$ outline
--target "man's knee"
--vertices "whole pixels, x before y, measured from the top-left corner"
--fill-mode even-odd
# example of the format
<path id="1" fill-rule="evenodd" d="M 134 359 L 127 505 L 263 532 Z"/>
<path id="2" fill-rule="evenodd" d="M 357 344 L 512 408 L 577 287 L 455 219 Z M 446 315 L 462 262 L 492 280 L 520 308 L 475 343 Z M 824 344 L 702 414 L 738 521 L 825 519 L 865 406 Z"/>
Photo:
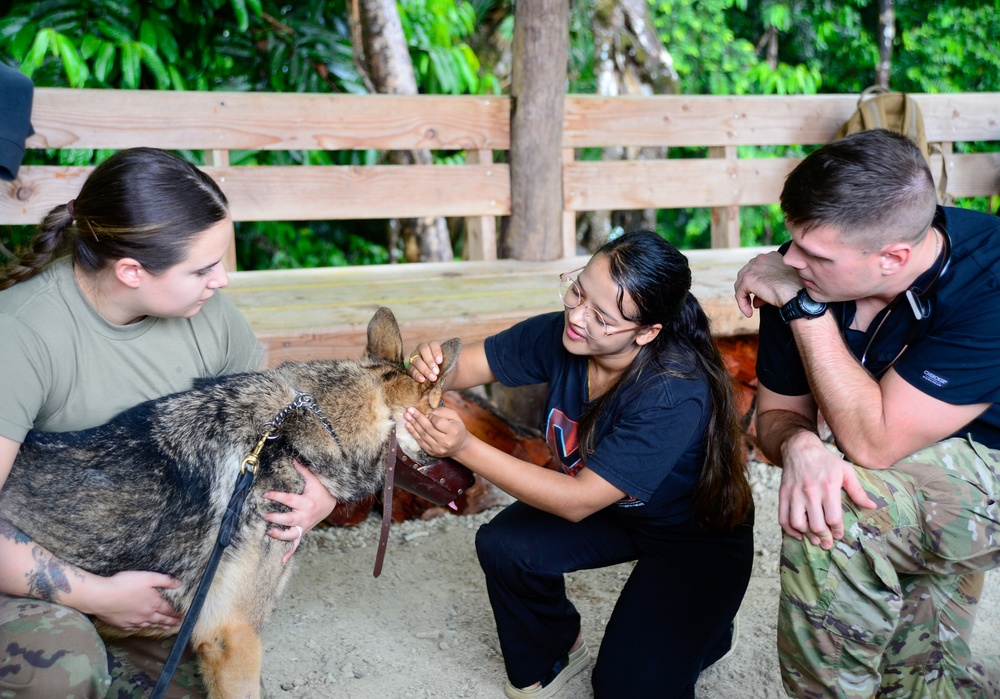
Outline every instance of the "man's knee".
<path id="1" fill-rule="evenodd" d="M 884 649 L 891 639 L 900 612 L 901 598 L 898 579 L 887 562 L 879 556 L 878 547 L 865 539 L 846 536 L 829 551 L 786 535 L 782 544 L 781 583 L 778 628 L 778 654 L 786 689 L 793 696 L 808 696 L 811 691 L 835 692 L 832 696 L 845 697 L 864 696 L 879 685 L 879 669 Z"/>

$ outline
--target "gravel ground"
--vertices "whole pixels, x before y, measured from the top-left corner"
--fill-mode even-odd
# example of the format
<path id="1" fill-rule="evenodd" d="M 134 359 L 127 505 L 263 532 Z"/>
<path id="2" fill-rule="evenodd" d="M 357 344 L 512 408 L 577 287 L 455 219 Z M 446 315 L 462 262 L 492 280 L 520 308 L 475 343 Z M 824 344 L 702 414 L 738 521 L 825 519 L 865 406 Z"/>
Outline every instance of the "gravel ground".
<path id="1" fill-rule="evenodd" d="M 270 699 L 326 698 L 375 699 L 501 698 L 504 673 L 485 587 L 474 551 L 474 532 L 499 509 L 470 516 L 448 515 L 427 521 L 415 520 L 393 525 L 382 576 L 372 577 L 380 520 L 373 516 L 354 528 L 319 528 L 306 536 L 296 571 L 264 632 L 264 678 Z M 740 613 L 740 634 L 735 654 L 704 672 L 696 689 L 699 699 L 767 699 L 783 697 L 774 647 L 778 591 L 777 569 L 780 535 L 776 512 L 779 469 L 753 462 L 750 473 L 757 507 L 756 558 L 753 576 Z M 598 649 L 603 629 L 630 569 L 629 564 L 568 575 L 568 591 L 583 618 L 584 632 L 594 652 Z M 1000 571 L 988 575 L 975 636 L 974 645 L 995 676 L 1000 673 Z M 559 695 L 568 699 L 592 697 L 588 671 L 576 676 Z"/>

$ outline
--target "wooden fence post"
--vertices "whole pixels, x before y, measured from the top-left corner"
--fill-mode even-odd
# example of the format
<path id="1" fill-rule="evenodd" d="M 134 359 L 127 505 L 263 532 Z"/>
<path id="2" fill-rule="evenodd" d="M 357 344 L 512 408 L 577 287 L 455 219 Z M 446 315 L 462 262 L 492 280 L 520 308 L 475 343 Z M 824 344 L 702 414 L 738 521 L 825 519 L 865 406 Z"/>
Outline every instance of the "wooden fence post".
<path id="1" fill-rule="evenodd" d="M 711 212 L 711 248 L 740 248 L 740 206 L 734 205 L 721 207 L 712 207 Z M 727 167 L 727 173 L 733 181 L 733 185 L 740 186 L 737 180 L 738 174 L 736 161 L 738 156 L 736 145 L 727 145 L 723 146 L 709 146 L 709 158 L 721 158 L 731 161 L 731 167 Z M 728 182 L 719 183 L 720 187 L 727 186 Z"/>
<path id="2" fill-rule="evenodd" d="M 481 216 L 465 218 L 466 230 L 464 256 L 466 260 L 497 260 L 496 216 Z M 466 155 L 466 164 L 493 164 L 493 150 L 467 150 Z"/>
<path id="3" fill-rule="evenodd" d="M 563 255 L 562 234 L 562 165 L 561 160 L 564 95 L 567 72 L 569 0 L 534 0 L 515 4 L 511 99 L 511 143 L 510 147 L 511 219 L 502 244 L 502 256 L 525 260 L 556 260 Z"/>
<path id="4" fill-rule="evenodd" d="M 229 154 L 229 150 L 209 150 L 204 153 L 206 167 L 225 169 L 229 167 L 230 163 Z M 232 239 L 223 259 L 223 263 L 227 272 L 233 272 L 237 271 L 237 265 L 235 235 L 235 231 Z M 223 182 L 220 182 L 220 186 L 224 191 Z"/>

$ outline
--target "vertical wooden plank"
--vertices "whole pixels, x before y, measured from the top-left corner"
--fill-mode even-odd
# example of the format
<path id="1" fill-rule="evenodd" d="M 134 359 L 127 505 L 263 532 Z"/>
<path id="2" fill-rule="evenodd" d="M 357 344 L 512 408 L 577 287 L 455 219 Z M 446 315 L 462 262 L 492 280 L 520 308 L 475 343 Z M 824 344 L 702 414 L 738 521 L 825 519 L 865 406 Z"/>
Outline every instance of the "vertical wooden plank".
<path id="1" fill-rule="evenodd" d="M 576 236 L 576 212 L 566 208 L 564 197 L 562 216 L 561 247 L 561 257 L 566 258 L 575 256 L 577 243 Z M 564 165 L 573 163 L 575 159 L 575 150 L 572 148 L 562 148 L 562 164 Z M 563 178 L 563 186 L 565 186 L 565 178 Z"/>
<path id="2" fill-rule="evenodd" d="M 736 205 L 722 207 L 712 207 L 711 212 L 711 245 L 712 249 L 721 248 L 740 248 L 740 207 Z M 733 166 L 732 171 L 734 178 L 736 172 L 737 148 L 734 144 L 723 146 L 712 146 L 708 148 L 710 158 L 721 158 L 731 161 Z M 725 186 L 724 182 L 721 186 Z"/>
<path id="3" fill-rule="evenodd" d="M 229 150 L 211 150 L 205 152 L 205 162 L 206 166 L 216 168 L 228 168 L 230 164 Z M 233 272 L 237 271 L 236 249 L 235 242 L 235 230 L 234 235 L 224 257 L 223 262 L 225 269 L 229 272 Z"/>
<path id="4" fill-rule="evenodd" d="M 515 3 L 512 56 L 510 154 L 511 192 L 511 218 L 503 236 L 501 256 L 525 260 L 546 260 L 561 258 L 564 249 L 560 233 L 562 225 L 562 170 L 560 165 L 569 43 L 569 0 L 533 0 Z"/>
<path id="5" fill-rule="evenodd" d="M 466 234 L 464 250 L 464 256 L 466 260 L 497 260 L 496 217 L 492 216 L 466 217 Z M 466 150 L 466 164 L 493 164 L 493 150 Z"/>

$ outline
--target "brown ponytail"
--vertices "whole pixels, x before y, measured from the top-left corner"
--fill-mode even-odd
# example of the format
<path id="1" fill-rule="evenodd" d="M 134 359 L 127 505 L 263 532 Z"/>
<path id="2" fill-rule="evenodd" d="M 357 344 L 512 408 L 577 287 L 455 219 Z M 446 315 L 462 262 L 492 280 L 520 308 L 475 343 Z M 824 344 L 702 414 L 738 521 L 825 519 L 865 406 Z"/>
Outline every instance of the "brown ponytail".
<path id="1" fill-rule="evenodd" d="M 72 218 L 65 204 L 54 208 L 46 215 L 30 243 L 28 251 L 4 270 L 0 271 L 0 290 L 7 289 L 15 284 L 33 277 L 54 259 L 68 252 L 72 232 Z"/>

